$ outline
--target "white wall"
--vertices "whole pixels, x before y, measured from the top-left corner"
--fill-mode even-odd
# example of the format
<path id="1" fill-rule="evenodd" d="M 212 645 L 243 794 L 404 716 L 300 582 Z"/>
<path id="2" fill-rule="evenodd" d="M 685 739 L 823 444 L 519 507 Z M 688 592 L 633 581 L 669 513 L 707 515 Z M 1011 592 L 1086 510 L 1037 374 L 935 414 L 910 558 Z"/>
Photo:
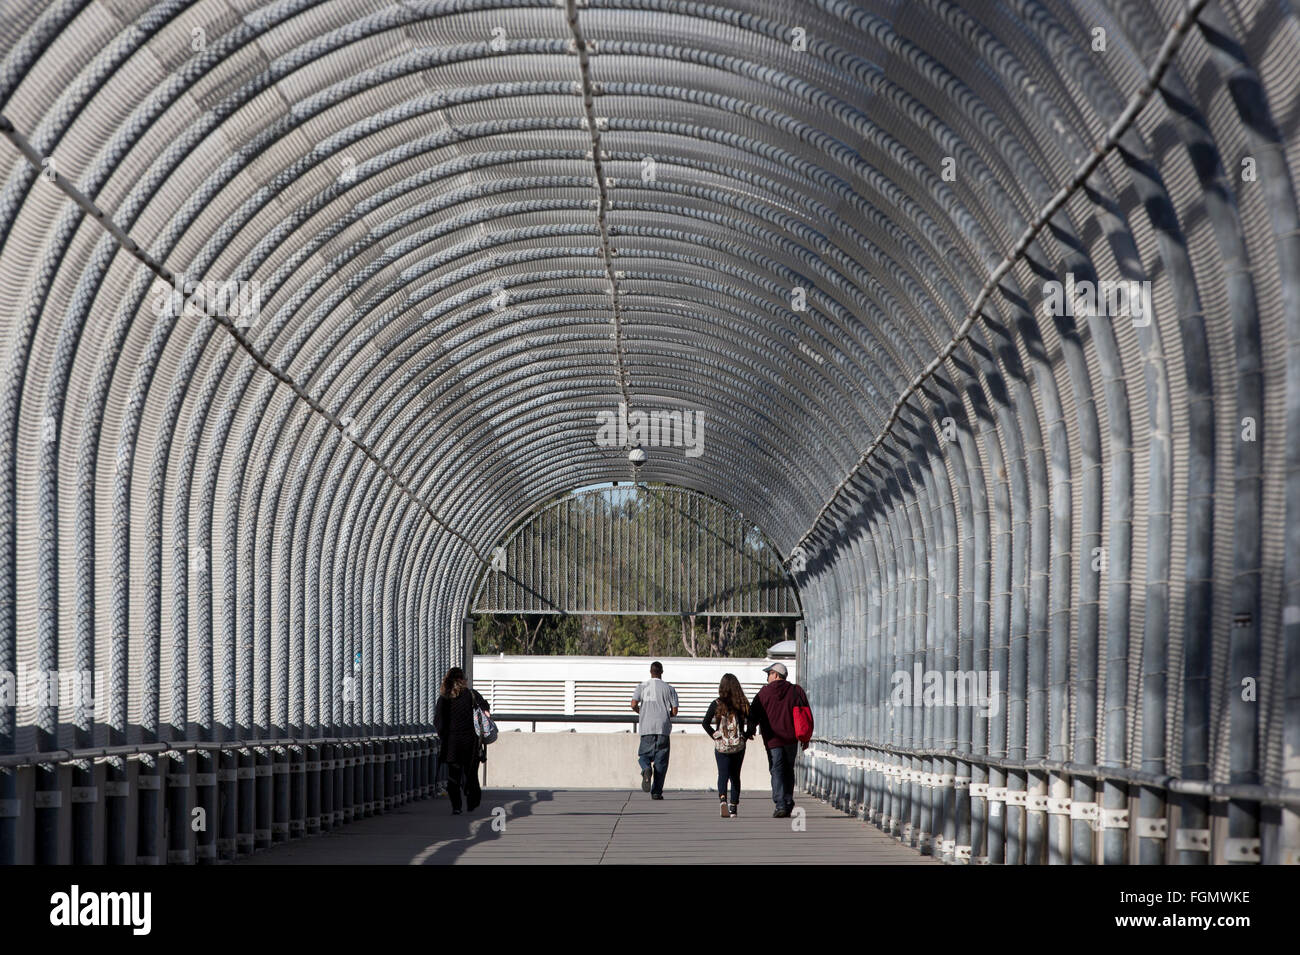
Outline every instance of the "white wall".
<path id="1" fill-rule="evenodd" d="M 474 660 L 474 686 L 487 700 L 495 713 L 525 713 L 556 715 L 633 715 L 629 705 L 633 687 L 649 678 L 650 657 L 608 657 L 475 655 Z M 749 658 L 662 658 L 663 678 L 679 691 L 679 716 L 699 720 L 717 694 L 718 683 L 726 672 L 737 676 L 750 699 L 768 679 L 763 670 L 773 660 Z M 536 732 L 626 732 L 632 724 L 586 723 L 579 720 L 561 723 L 535 723 Z M 499 722 L 502 730 L 533 730 L 533 723 Z M 790 670 L 790 679 L 795 679 L 794 660 L 782 660 Z"/>

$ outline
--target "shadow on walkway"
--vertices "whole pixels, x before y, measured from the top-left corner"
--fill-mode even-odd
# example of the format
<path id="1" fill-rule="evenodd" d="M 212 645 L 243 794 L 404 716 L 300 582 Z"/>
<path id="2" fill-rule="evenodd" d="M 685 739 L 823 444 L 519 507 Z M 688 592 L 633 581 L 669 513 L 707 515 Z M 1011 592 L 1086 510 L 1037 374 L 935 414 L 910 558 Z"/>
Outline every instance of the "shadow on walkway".
<path id="1" fill-rule="evenodd" d="M 795 819 L 774 819 L 768 793 L 745 792 L 737 819 L 720 818 L 715 793 L 672 790 L 659 802 L 636 790 L 487 790 L 477 811 L 453 817 L 446 797 L 415 802 L 315 838 L 291 842 L 239 861 L 243 864 L 327 865 L 370 864 L 411 865 L 484 864 L 512 865 L 531 864 L 936 864 L 871 826 L 805 796 Z"/>
<path id="2" fill-rule="evenodd" d="M 481 804 L 474 812 L 456 816 L 451 815 L 448 801 L 444 796 L 430 801 L 447 815 L 448 821 L 456 825 L 447 827 L 447 837 L 421 850 L 410 862 L 414 865 L 454 865 L 465 851 L 474 846 L 500 839 L 508 832 L 510 823 L 532 816 L 536 804 L 553 801 L 555 795 L 550 791 L 498 791 L 484 790 Z M 463 826 L 467 831 L 462 835 L 457 831 Z"/>

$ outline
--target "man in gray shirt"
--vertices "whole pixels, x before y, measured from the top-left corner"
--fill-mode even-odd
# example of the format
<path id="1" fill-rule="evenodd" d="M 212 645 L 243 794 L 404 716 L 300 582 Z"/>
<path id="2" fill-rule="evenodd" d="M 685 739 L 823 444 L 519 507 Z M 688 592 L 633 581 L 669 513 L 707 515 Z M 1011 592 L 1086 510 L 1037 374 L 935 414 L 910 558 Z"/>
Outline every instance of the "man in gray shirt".
<path id="1" fill-rule="evenodd" d="M 651 679 L 641 684 L 634 690 L 630 708 L 639 714 L 640 745 L 638 759 L 642 774 L 642 790 L 650 792 L 652 799 L 661 799 L 669 758 L 669 747 L 672 717 L 676 716 L 678 709 L 678 698 L 675 689 L 661 678 L 663 671 L 662 664 L 656 661 L 650 667 Z"/>

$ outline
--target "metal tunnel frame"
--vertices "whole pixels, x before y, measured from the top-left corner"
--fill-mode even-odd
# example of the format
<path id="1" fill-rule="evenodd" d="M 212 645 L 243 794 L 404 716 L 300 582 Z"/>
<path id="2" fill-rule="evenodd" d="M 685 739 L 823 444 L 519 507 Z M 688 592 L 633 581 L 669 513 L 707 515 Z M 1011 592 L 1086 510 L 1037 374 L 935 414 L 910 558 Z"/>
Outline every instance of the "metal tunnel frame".
<path id="1" fill-rule="evenodd" d="M 494 550 L 494 558 L 479 583 L 473 603 L 473 613 L 691 615 L 801 617 L 798 597 L 778 552 L 761 530 L 742 514 L 705 494 L 678 488 L 635 484 L 583 490 L 554 500 L 511 530 Z"/>
<path id="2" fill-rule="evenodd" d="M 593 415 L 619 406 L 703 411 L 709 427 L 702 457 L 651 447 L 641 477 L 710 494 L 754 520 L 789 557 L 806 616 L 801 669 L 823 732 L 800 778 L 815 792 L 953 863 L 1300 862 L 1300 102 L 1300 16 L 1289 0 L 1085 0 L 702 2 L 687 0 L 279 0 L 13 0 L 0 21 L 0 357 L 0 675 L 103 672 L 104 698 L 40 698 L 0 707 L 0 861 L 213 862 L 429 793 L 437 678 L 463 655 L 461 625 L 495 541 L 540 504 L 569 489 L 628 478 L 627 449 L 593 441 Z M 893 674 L 916 666 L 997 676 L 996 719 L 959 706 L 892 705 Z M 1049 283 L 1149 282 L 1150 320 L 1051 309 Z M 226 318 L 206 292 L 169 309 L 165 277 L 196 283 L 257 282 L 262 306 L 251 325 Z M 1088 162 L 1096 165 L 1021 248 L 1027 229 Z M 1173 58 L 1129 124 L 1126 114 L 1164 48 Z M 183 824 L 198 807 L 216 822 L 200 835 Z"/>

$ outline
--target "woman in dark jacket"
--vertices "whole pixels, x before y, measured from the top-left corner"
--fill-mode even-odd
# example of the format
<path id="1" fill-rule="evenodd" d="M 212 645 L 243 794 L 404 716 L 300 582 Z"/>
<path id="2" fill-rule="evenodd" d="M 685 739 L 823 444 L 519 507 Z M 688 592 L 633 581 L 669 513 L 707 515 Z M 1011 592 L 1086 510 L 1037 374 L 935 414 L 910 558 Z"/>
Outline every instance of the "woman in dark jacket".
<path id="1" fill-rule="evenodd" d="M 715 755 L 718 771 L 718 788 L 721 818 L 736 818 L 741 786 L 741 770 L 745 753 L 746 734 L 749 706 L 742 687 L 735 675 L 727 672 L 719 684 L 718 698 L 710 704 L 701 725 L 715 742 Z M 731 800 L 727 800 L 728 781 L 731 788 Z"/>
<path id="2" fill-rule="evenodd" d="M 452 667 L 443 680 L 435 714 L 435 728 L 440 740 L 442 762 L 448 766 L 448 793 L 454 814 L 461 814 L 461 794 L 463 788 L 466 798 L 466 808 L 471 812 L 477 808 L 481 800 L 481 790 L 478 779 L 481 745 L 473 719 L 473 706 L 477 706 L 486 712 L 489 707 L 479 693 L 468 686 L 464 672 L 460 667 Z"/>

